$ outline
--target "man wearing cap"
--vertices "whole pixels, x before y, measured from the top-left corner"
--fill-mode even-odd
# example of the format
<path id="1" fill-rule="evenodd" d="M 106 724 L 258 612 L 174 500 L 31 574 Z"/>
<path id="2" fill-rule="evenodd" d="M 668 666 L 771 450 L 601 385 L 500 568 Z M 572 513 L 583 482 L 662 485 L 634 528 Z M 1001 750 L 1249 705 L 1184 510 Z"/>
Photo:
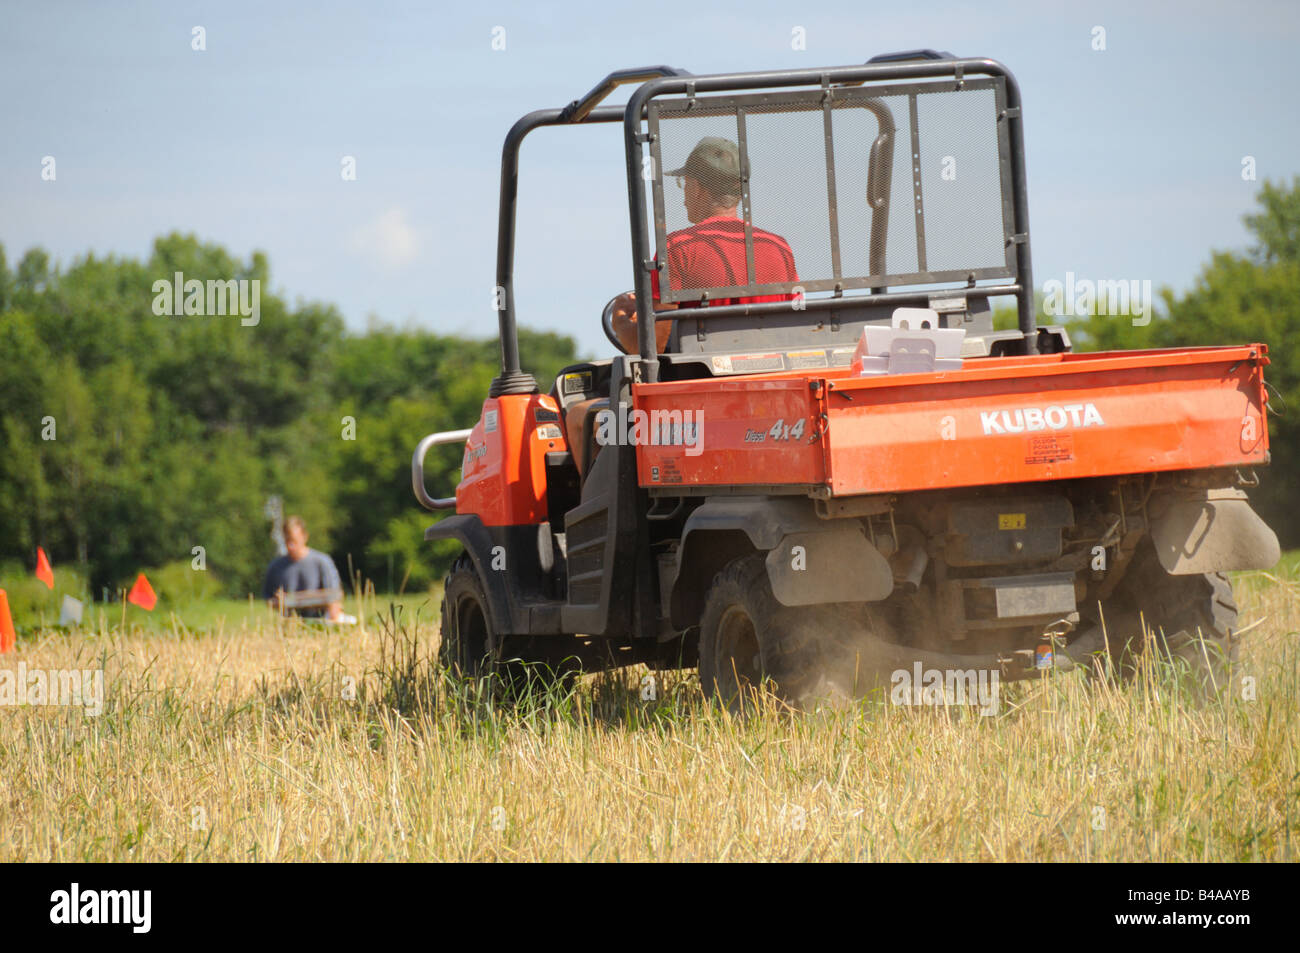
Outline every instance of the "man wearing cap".
<path id="1" fill-rule="evenodd" d="M 682 190 L 690 227 L 670 233 L 667 237 L 667 271 L 672 291 L 748 285 L 744 223 L 737 214 L 741 191 L 739 147 L 727 138 L 705 137 L 698 142 L 681 168 L 665 173 L 666 178 L 675 177 Z M 753 226 L 754 284 L 798 282 L 793 254 L 787 242 L 780 236 Z M 620 296 L 613 309 L 612 325 L 626 353 L 638 352 L 635 295 L 630 292 Z M 792 293 L 711 300 L 716 305 L 792 300 Z M 657 351 L 664 351 L 671 329 L 669 321 L 656 324 Z M 672 303 L 659 304 L 659 274 L 657 268 L 651 275 L 652 294 L 659 311 L 679 307 Z M 685 302 L 683 306 L 695 306 L 699 302 Z"/>

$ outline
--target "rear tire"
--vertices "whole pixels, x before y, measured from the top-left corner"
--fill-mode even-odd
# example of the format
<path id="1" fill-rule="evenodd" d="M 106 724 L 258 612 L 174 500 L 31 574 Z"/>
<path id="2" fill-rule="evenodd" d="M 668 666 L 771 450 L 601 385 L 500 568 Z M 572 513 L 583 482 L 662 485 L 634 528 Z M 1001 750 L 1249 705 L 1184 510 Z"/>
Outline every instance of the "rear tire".
<path id="1" fill-rule="evenodd" d="M 858 621 L 835 605 L 787 607 L 777 601 L 769 584 L 764 553 L 756 553 L 733 560 L 715 578 L 707 595 L 700 625 L 700 680 L 706 698 L 719 700 L 734 713 L 750 709 L 764 688 L 791 707 L 810 708 L 820 703 L 843 704 L 862 692 L 863 679 L 852 644 Z"/>
<path id="2" fill-rule="evenodd" d="M 1150 540 L 1144 541 L 1107 612 L 1107 626 L 1112 658 L 1124 674 L 1131 674 L 1146 649 L 1152 646 L 1159 657 L 1187 669 L 1199 693 L 1212 694 L 1225 689 L 1238 656 L 1237 622 L 1238 612 L 1229 581 L 1224 573 L 1172 576 L 1161 566 Z M 1144 640 L 1138 615 L 1155 637 Z"/>

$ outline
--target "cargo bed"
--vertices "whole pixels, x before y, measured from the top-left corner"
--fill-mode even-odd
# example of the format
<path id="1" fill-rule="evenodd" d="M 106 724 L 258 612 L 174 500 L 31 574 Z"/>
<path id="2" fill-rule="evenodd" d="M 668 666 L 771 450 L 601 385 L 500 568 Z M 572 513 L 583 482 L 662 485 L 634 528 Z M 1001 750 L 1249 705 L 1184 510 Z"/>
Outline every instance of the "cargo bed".
<path id="1" fill-rule="evenodd" d="M 846 370 L 766 374 L 634 385 L 633 404 L 645 425 L 638 460 L 639 485 L 669 493 L 770 492 L 835 497 L 1216 467 L 1261 465 L 1269 460 L 1263 368 L 1268 362 L 1266 345 L 1254 345 L 971 359 L 955 371 L 855 378 Z"/>

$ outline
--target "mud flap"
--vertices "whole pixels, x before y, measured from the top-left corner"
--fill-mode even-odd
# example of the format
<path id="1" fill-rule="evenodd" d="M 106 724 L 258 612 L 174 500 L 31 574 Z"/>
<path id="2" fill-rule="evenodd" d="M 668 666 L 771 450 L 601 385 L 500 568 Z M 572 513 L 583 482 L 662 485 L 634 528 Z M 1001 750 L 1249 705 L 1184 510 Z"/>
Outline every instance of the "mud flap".
<path id="1" fill-rule="evenodd" d="M 1172 498 L 1153 521 L 1151 535 L 1160 564 L 1170 575 L 1189 575 L 1223 571 L 1235 571 L 1272 568 L 1280 558 L 1280 547 L 1276 535 L 1252 509 L 1244 492 L 1236 489 L 1220 488 Z"/>
<path id="2" fill-rule="evenodd" d="M 800 606 L 838 602 L 873 602 L 886 598 L 893 590 L 893 576 L 890 564 L 855 525 L 788 534 L 766 555 L 766 566 L 773 593 L 778 601 L 786 606 Z"/>

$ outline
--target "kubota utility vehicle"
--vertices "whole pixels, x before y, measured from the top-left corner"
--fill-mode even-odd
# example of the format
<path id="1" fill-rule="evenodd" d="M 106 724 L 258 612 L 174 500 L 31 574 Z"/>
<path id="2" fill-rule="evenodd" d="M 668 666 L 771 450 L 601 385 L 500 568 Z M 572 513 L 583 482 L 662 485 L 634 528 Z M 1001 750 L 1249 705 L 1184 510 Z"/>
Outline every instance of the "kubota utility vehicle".
<path id="1" fill-rule="evenodd" d="M 442 659 L 467 674 L 518 676 L 520 664 L 698 666 L 704 692 L 732 704 L 763 682 L 791 703 L 864 693 L 898 668 L 997 672 L 1003 680 L 1074 666 L 1109 652 L 1122 668 L 1153 647 L 1183 660 L 1203 681 L 1220 686 L 1234 652 L 1236 611 L 1225 571 L 1269 567 L 1279 558 L 1277 539 L 1246 502 L 1256 466 L 1268 463 L 1264 344 L 1075 354 L 1063 328 L 1035 326 L 1019 87 L 1001 63 L 918 50 L 840 67 L 700 76 L 665 67 L 617 71 L 568 107 L 528 113 L 507 134 L 503 152 L 497 268 L 501 365 L 474 428 L 428 435 L 413 454 L 413 490 L 424 507 L 457 511 L 429 527 L 426 539 L 457 538 L 464 548 L 445 581 Z M 546 391 L 521 368 L 512 277 L 519 145 L 534 128 L 598 123 L 622 123 L 639 353 L 622 354 L 607 304 L 603 324 L 617 356 L 566 367 Z M 677 190 L 705 147 L 736 166 L 730 215 L 731 256 L 713 248 L 713 283 L 680 252 L 691 199 Z M 430 497 L 422 462 L 433 444 L 464 443 L 462 477 L 453 499 Z M 775 282 L 760 266 L 784 240 L 795 268 Z M 994 330 L 992 298 L 1015 299 L 1018 329 Z M 638 83 L 624 108 L 599 105 L 617 86 Z M 718 236 L 701 226 L 687 238 L 707 244 Z M 660 354 L 655 329 L 667 322 L 672 330 Z"/>

